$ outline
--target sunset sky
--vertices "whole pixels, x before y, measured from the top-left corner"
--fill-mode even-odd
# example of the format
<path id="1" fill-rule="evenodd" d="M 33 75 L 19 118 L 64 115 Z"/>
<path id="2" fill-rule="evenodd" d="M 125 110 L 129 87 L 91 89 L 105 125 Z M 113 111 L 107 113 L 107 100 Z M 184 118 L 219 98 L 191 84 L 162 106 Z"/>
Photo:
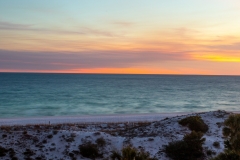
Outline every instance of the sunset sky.
<path id="1" fill-rule="evenodd" d="M 132 0 L 33 0 L 6 0 L 0 2 L 0 72 L 45 72 L 68 73 L 96 73 L 171 74 L 195 74 L 218 75 L 240 75 L 240 0 L 234 0 Z"/>

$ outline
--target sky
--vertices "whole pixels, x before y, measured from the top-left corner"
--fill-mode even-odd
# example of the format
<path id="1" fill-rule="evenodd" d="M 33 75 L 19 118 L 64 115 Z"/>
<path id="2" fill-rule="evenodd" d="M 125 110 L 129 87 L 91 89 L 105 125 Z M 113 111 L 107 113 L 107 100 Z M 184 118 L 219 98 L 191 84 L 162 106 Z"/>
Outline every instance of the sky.
<path id="1" fill-rule="evenodd" d="M 145 0 L 74 0 L 70 1 L 66 0 L 23 0 L 19 1 L 15 0 L 0 1 L 0 72 L 29 72 L 64 73 L 99 73 L 134 74 L 184 74 L 217 75 L 240 75 L 240 0 L 153 0 L 149 1 Z"/>

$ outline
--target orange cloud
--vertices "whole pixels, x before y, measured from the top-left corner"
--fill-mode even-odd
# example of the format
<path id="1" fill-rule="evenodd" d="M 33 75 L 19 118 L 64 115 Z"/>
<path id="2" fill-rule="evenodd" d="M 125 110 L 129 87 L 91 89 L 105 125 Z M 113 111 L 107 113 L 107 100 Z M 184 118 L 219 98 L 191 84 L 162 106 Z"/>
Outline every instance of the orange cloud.
<path id="1" fill-rule="evenodd" d="M 196 59 L 208 61 L 221 62 L 240 62 L 240 57 L 238 56 L 229 56 L 225 55 L 209 54 L 205 54 L 207 55 L 198 56 L 198 58 Z"/>
<path id="2" fill-rule="evenodd" d="M 216 62 L 240 62 L 240 57 L 239 53 L 240 47 L 240 36 L 236 34 L 235 36 L 223 36 L 208 35 L 200 31 L 186 28 L 185 27 L 175 28 L 171 30 L 164 29 L 158 30 L 128 33 L 122 35 L 118 33 L 114 36 L 109 32 L 102 30 L 96 30 L 88 28 L 82 28 L 82 32 L 78 34 L 74 32 L 68 32 L 36 29 L 30 26 L 16 25 L 6 23 L 5 25 L 12 25 L 11 30 L 0 33 L 4 41 L 0 43 L 0 65 L 1 71 L 18 72 L 27 72 L 86 73 L 106 73 L 129 74 L 207 74 L 222 73 L 215 70 L 211 70 L 211 63 L 207 69 L 202 70 L 196 67 L 195 62 L 212 62 L 212 64 Z M 182 61 L 187 64 L 193 63 L 187 67 L 175 64 Z M 166 67 L 158 64 L 167 63 Z M 47 36 L 46 33 L 53 32 Z M 129 25 L 127 24 L 116 24 L 119 25 Z"/>
<path id="3" fill-rule="evenodd" d="M 94 68 L 92 69 L 79 69 L 61 70 L 29 70 L 9 69 L 0 69 L 0 72 L 22 72 L 41 73 L 71 73 L 92 74 L 90 73 L 95 74 L 172 74 L 176 75 L 187 74 L 195 74 L 208 75 L 212 74 L 212 73 L 202 70 L 197 69 L 185 68 L 178 68 L 174 70 L 167 69 L 161 68 Z"/>
<path id="4" fill-rule="evenodd" d="M 148 68 L 96 68 L 92 69 L 77 69 L 71 70 L 78 73 L 98 73 L 115 74 L 180 74 L 177 72 L 172 70 L 164 69 Z"/>

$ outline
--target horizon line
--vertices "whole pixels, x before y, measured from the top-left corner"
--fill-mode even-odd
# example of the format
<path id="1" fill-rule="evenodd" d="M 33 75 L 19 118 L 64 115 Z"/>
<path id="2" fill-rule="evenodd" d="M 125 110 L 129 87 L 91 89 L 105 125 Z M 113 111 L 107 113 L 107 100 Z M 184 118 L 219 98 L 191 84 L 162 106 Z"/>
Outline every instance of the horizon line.
<path id="1" fill-rule="evenodd" d="M 77 73 L 72 72 L 74 73 L 62 72 L 8 72 L 0 71 L 0 73 L 18 73 L 22 74 L 20 73 L 29 74 L 80 74 L 85 75 L 83 74 L 90 75 L 158 75 L 175 76 L 240 76 L 240 75 L 229 75 L 221 74 L 223 75 L 219 74 L 165 74 L 155 73 L 157 74 L 151 73 L 140 73 L 142 74 L 136 73 L 81 73 L 75 72 Z"/>

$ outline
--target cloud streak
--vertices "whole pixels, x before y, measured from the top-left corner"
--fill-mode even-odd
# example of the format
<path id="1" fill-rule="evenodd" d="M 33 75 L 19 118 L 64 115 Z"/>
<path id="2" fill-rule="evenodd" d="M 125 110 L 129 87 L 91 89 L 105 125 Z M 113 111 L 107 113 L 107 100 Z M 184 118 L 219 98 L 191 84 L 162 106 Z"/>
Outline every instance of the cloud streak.
<path id="1" fill-rule="evenodd" d="M 73 69 L 100 68 L 120 68 L 140 66 L 144 66 L 150 63 L 159 63 L 167 61 L 178 61 L 189 60 L 190 57 L 185 53 L 162 53 L 147 51 L 142 52 L 108 51 L 102 51 L 80 52 L 69 52 L 65 53 L 53 52 L 32 52 L 16 51 L 12 51 L 0 50 L 0 69 L 28 69 L 30 68 L 34 70 L 56 70 L 69 69 Z"/>
<path id="2" fill-rule="evenodd" d="M 112 33 L 112 32 L 105 30 L 96 29 L 91 27 L 80 27 L 70 30 L 59 29 L 43 28 L 37 28 L 32 24 L 21 24 L 8 22 L 4 21 L 0 21 L 0 30 L 19 31 L 24 32 L 22 31 L 29 32 L 33 32 L 41 34 L 41 33 L 48 34 L 54 34 L 63 35 L 61 34 L 70 35 L 90 35 L 97 36 L 112 37 L 117 35 Z"/>
<path id="3" fill-rule="evenodd" d="M 25 30 L 30 29 L 32 25 L 17 24 L 15 23 L 8 22 L 0 21 L 0 30 Z"/>
<path id="4" fill-rule="evenodd" d="M 217 45 L 209 46 L 209 48 L 221 50 L 235 51 L 239 51 L 240 49 L 240 42 L 235 43 L 226 45 Z"/>

